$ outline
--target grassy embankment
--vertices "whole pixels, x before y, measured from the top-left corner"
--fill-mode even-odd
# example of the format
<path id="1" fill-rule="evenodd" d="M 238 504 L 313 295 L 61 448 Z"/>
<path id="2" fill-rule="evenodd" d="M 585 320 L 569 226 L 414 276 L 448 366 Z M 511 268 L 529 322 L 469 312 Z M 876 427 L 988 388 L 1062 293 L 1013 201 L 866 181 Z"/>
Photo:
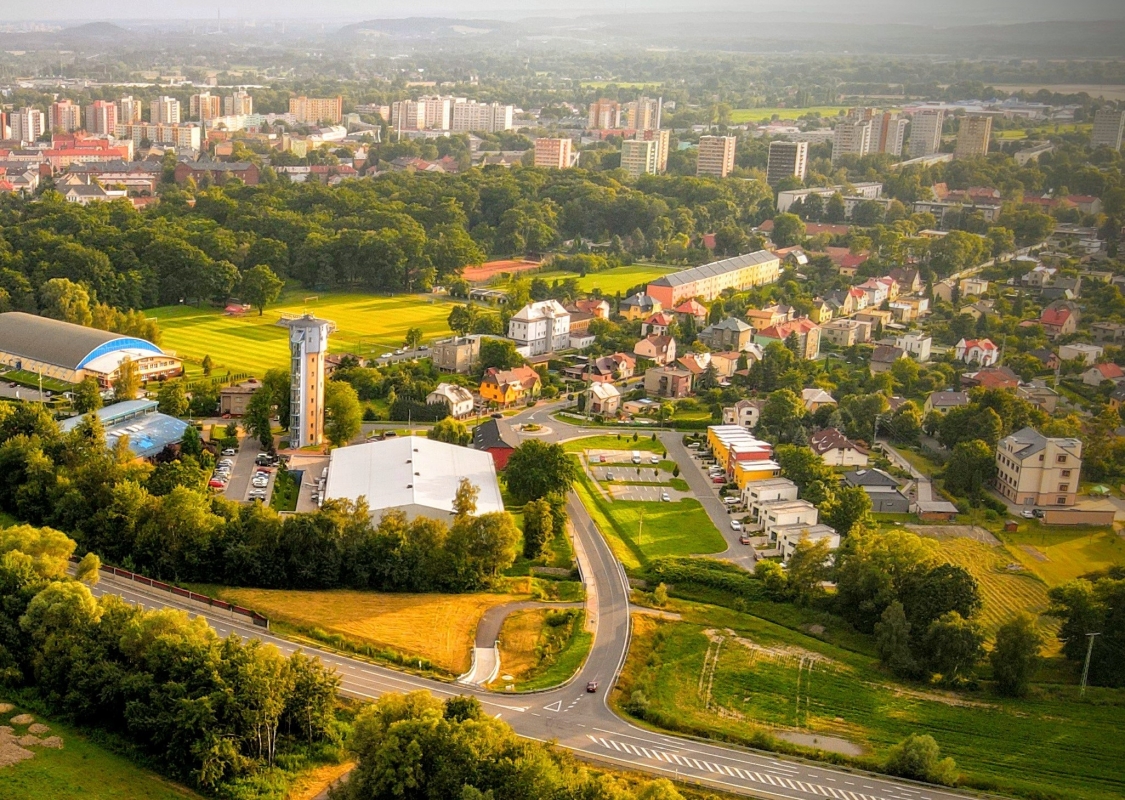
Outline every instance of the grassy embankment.
<path id="1" fill-rule="evenodd" d="M 585 612 L 575 609 L 556 610 L 546 609 L 526 609 L 512 614 L 505 620 L 499 635 L 500 674 L 491 687 L 500 690 L 529 691 L 547 688 L 561 684 L 572 677 L 583 664 L 592 644 L 593 636 L 584 629 Z"/>
<path id="2" fill-rule="evenodd" d="M 299 493 L 299 486 L 292 474 L 287 469 L 279 469 L 276 476 L 270 500 L 271 507 L 278 511 L 295 511 Z"/>
<path id="3" fill-rule="evenodd" d="M 1082 702 L 1074 685 L 1036 684 L 1027 700 L 1002 699 L 989 689 L 953 693 L 892 680 L 871 656 L 838 647 L 750 615 L 715 606 L 673 601 L 668 609 L 682 614 L 683 621 L 670 622 L 635 616 L 633 642 L 615 702 L 628 703 L 639 690 L 647 700 L 646 721 L 658 727 L 781 750 L 862 748 L 862 755 L 821 755 L 877 769 L 891 746 L 915 731 L 931 733 L 959 767 L 966 785 L 1027 797 L 1108 800 L 1125 792 L 1125 774 L 1118 768 L 1122 752 L 1118 732 L 1125 707 L 1125 691 L 1091 688 Z"/>
<path id="4" fill-rule="evenodd" d="M 0 765 L 0 796 L 8 800 L 118 800 L 123 797 L 132 800 L 198 800 L 199 795 L 131 762 L 128 758 L 94 742 L 85 735 L 66 725 L 50 720 L 40 720 L 39 714 L 32 714 L 38 722 L 45 721 L 49 728 L 40 738 L 56 736 L 62 739 L 62 748 L 35 746 L 25 748 L 34 754 L 30 759 Z M 18 713 L 18 709 L 2 715 L 0 723 L 14 727 L 16 736 L 27 735 L 27 726 L 11 725 L 8 718 Z M 8 758 L 5 744 L 4 761 Z"/>

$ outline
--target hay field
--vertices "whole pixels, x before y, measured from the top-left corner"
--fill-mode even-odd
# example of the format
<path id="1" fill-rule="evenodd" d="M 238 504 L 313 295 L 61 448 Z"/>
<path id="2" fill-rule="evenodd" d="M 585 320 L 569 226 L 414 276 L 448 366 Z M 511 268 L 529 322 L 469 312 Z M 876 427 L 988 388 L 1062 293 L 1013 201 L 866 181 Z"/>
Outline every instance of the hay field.
<path id="1" fill-rule="evenodd" d="M 356 640 L 392 649 L 408 655 L 427 659 L 440 668 L 456 675 L 468 671 L 477 624 L 487 609 L 497 605 L 527 599 L 526 595 L 476 593 L 472 594 L 395 594 L 345 590 L 301 591 L 236 588 L 215 588 L 212 593 L 225 600 L 251 608 L 275 620 L 303 627 L 315 627 Z"/>

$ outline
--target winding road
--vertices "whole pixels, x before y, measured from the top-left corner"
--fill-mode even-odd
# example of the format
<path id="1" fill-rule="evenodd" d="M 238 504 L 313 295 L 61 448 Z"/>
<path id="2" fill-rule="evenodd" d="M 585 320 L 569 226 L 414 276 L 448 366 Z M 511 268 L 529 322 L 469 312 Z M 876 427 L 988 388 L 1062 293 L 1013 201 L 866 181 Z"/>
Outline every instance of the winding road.
<path id="1" fill-rule="evenodd" d="M 315 648 L 300 646 L 218 612 L 105 574 L 94 590 L 96 594 L 115 594 L 150 609 L 179 608 L 206 619 L 222 635 L 236 634 L 269 642 L 286 654 L 298 649 L 315 654 L 338 671 L 345 695 L 371 700 L 385 693 L 427 690 L 440 697 L 469 694 L 478 698 L 487 712 L 508 722 L 519 735 L 542 741 L 552 741 L 584 758 L 745 795 L 764 798 L 835 798 L 839 800 L 962 800 L 965 796 L 934 787 L 881 777 L 831 766 L 788 760 L 772 754 L 694 740 L 640 728 L 621 718 L 609 708 L 607 699 L 624 662 L 630 642 L 630 607 L 626 574 L 574 493 L 567 499 L 583 576 L 590 592 L 596 631 L 588 661 L 568 684 L 541 693 L 508 695 L 418 677 Z M 588 680 L 600 683 L 595 694 L 585 691 Z M 526 412 L 525 420 L 544 411 Z M 582 435 L 585 431 L 574 429 L 571 435 Z"/>

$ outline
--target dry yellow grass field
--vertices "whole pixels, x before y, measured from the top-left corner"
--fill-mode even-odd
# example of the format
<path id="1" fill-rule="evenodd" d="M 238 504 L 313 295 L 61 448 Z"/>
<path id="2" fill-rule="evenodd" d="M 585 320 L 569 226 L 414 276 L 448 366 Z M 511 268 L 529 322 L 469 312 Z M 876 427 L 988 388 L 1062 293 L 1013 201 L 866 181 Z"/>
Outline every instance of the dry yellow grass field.
<path id="1" fill-rule="evenodd" d="M 219 592 L 221 598 L 253 609 L 274 620 L 304 627 L 315 627 L 356 640 L 393 649 L 408 655 L 421 657 L 454 674 L 461 674 L 469 670 L 476 627 L 483 614 L 492 606 L 528 599 L 527 595 L 479 593 L 471 594 L 395 594 L 344 590 L 302 591 L 225 588 Z"/>
<path id="2" fill-rule="evenodd" d="M 537 648 L 549 609 L 528 609 L 511 613 L 504 621 L 499 635 L 500 671 L 504 676 L 511 676 L 518 682 L 540 662 Z"/>

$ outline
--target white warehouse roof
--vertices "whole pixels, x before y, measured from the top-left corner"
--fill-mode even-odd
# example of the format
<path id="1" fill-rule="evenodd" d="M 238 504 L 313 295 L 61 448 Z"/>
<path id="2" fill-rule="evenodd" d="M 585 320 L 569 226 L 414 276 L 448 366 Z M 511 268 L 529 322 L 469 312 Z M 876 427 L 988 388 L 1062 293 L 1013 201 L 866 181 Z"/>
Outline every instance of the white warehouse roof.
<path id="1" fill-rule="evenodd" d="M 455 496 L 461 479 L 466 478 L 479 489 L 476 514 L 504 511 L 493 459 L 489 453 L 411 435 L 335 449 L 331 452 L 324 498 L 356 500 L 365 496 L 373 516 L 392 509 L 402 510 L 409 518 L 424 516 L 443 519 L 452 515 Z"/>

